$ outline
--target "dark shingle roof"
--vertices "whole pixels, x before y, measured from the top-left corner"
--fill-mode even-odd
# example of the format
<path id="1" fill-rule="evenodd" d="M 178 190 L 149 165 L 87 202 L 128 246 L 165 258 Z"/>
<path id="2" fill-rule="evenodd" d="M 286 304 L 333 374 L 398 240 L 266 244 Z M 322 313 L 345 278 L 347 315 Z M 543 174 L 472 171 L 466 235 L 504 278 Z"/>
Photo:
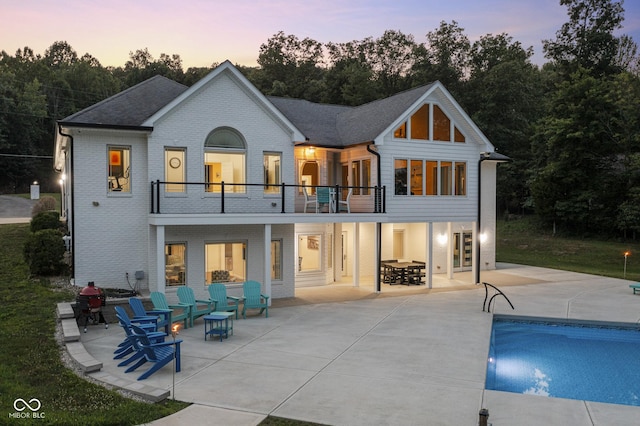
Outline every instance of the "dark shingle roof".
<path id="1" fill-rule="evenodd" d="M 287 98 L 273 97 L 267 97 L 272 104 L 314 144 L 325 146 L 341 146 L 341 140 L 336 126 L 337 118 L 340 114 L 349 111 L 352 107 L 324 104 L 319 104 L 304 100 Z"/>
<path id="2" fill-rule="evenodd" d="M 374 140 L 415 102 L 430 89 L 433 85 L 426 85 L 400 93 L 384 99 L 378 100 L 356 107 L 351 107 L 313 103 L 305 100 L 273 97 L 268 97 L 269 101 L 278 109 L 308 138 L 310 143 L 325 146 L 342 147 Z"/>
<path id="3" fill-rule="evenodd" d="M 61 120 L 61 125 L 82 125 L 116 127 L 139 127 L 151 116 L 178 96 L 188 89 L 188 87 L 165 77 L 157 75 L 115 95 Z"/>
<path id="4" fill-rule="evenodd" d="M 266 97 L 312 144 L 338 148 L 372 141 L 376 138 L 433 86 L 430 84 L 405 91 L 387 98 L 378 100 L 356 107 L 314 103 L 305 100 L 276 97 Z M 61 125 L 76 126 L 126 128 L 142 128 L 143 123 L 155 113 L 186 91 L 188 87 L 162 76 L 156 76 L 59 121 Z"/>

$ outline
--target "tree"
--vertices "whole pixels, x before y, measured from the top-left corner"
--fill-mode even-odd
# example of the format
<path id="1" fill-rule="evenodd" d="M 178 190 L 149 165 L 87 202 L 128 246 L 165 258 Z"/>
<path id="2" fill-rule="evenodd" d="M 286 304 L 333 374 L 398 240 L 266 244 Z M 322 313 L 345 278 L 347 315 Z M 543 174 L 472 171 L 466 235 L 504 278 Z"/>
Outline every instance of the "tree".
<path id="1" fill-rule="evenodd" d="M 531 162 L 531 147 L 530 142 L 534 124 L 541 118 L 543 102 L 542 88 L 539 71 L 530 61 L 533 52 L 531 47 L 525 49 L 505 33 L 494 36 L 490 34 L 483 36 L 471 46 L 469 57 L 470 78 L 464 85 L 459 97 L 460 102 L 499 152 L 510 157 L 512 161 L 501 166 L 498 176 L 497 197 L 499 209 L 508 212 L 522 211 L 529 197 L 528 180 L 528 172 Z"/>
<path id="2" fill-rule="evenodd" d="M 568 7 L 569 22 L 565 23 L 556 33 L 556 40 L 543 40 L 543 50 L 547 58 L 559 64 L 566 76 L 580 68 L 589 70 L 596 75 L 604 75 L 619 72 L 619 67 L 616 61 L 620 40 L 613 35 L 613 31 L 620 28 L 623 17 L 624 10 L 621 2 L 614 2 L 610 0 L 560 0 L 560 4 Z"/>
<path id="3" fill-rule="evenodd" d="M 620 106 L 611 95 L 614 88 L 610 79 L 596 78 L 586 70 L 580 69 L 571 75 L 569 80 L 561 83 L 552 101 L 551 111 L 540 123 L 534 146 L 534 156 L 541 161 L 532 184 L 532 189 L 536 210 L 544 220 L 562 225 L 565 230 L 576 233 L 612 231 L 613 226 L 611 218 L 616 216 L 617 200 L 625 199 L 626 187 L 621 180 L 622 152 L 617 136 L 619 128 L 615 123 L 620 113 Z"/>
<path id="4" fill-rule="evenodd" d="M 324 88 L 323 78 L 324 72 L 321 67 L 323 59 L 323 47 L 321 43 L 309 38 L 299 40 L 295 35 L 286 35 L 281 31 L 269 39 L 266 44 L 261 44 L 258 63 L 263 71 L 252 81 L 264 93 L 268 95 L 286 96 L 305 99 L 318 102 L 321 98 Z"/>
<path id="5" fill-rule="evenodd" d="M 459 27 L 455 20 L 449 24 L 441 20 L 439 28 L 426 34 L 427 42 L 427 49 L 430 53 L 433 66 L 434 77 L 445 85 L 452 93 L 457 94 L 460 82 L 468 77 L 469 55 L 471 46 L 468 38 L 464 33 L 464 28 Z"/>
<path id="6" fill-rule="evenodd" d="M 43 60 L 48 67 L 59 68 L 72 65 L 78 61 L 78 56 L 74 49 L 65 41 L 55 41 L 45 52 Z"/>
<path id="7" fill-rule="evenodd" d="M 134 52 L 129 52 L 129 59 L 125 64 L 124 69 L 116 70 L 114 74 L 119 75 L 125 87 L 130 87 L 157 75 L 161 75 L 179 82 L 182 81 L 184 74 L 182 68 L 182 61 L 179 55 L 169 55 L 162 53 L 160 59 L 156 61 L 146 48 L 139 49 Z"/>

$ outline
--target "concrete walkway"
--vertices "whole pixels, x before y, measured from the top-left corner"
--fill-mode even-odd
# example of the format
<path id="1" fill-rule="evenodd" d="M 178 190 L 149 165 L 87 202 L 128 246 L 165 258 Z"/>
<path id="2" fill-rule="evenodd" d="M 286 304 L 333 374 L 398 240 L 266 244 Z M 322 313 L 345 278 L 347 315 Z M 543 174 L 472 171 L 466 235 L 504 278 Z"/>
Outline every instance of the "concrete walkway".
<path id="1" fill-rule="evenodd" d="M 175 399 L 194 403 L 188 409 L 152 423 L 156 426 L 203 424 L 250 426 L 258 424 L 268 415 L 332 425 L 477 425 L 480 408 L 489 409 L 489 423 L 495 426 L 559 425 L 564 426 L 611 425 L 637 425 L 640 418 L 640 407 L 608 404 L 484 390 L 484 383 L 492 315 L 482 311 L 484 287 L 462 285 L 446 291 L 398 293 L 396 297 L 373 297 L 329 303 L 295 304 L 270 309 L 268 318 L 253 316 L 235 321 L 234 335 L 223 341 L 204 341 L 202 318 L 194 328 L 182 330 L 182 371 L 174 375 L 168 365 L 143 383 L 172 391 L 175 376 Z M 640 295 L 633 295 L 628 281 L 546 269 L 502 264 L 497 272 L 483 273 L 483 281 L 489 273 L 506 287 L 501 287 L 516 307 L 513 312 L 504 299 L 496 298 L 494 313 L 637 323 L 640 318 Z M 129 380 L 137 378 L 136 372 L 125 374 L 112 358 L 113 350 L 125 335 L 119 327 L 102 328 L 95 326 L 81 336 L 87 350 L 104 364 L 103 372 Z M 297 293 L 303 298 L 315 289 L 300 289 Z"/>

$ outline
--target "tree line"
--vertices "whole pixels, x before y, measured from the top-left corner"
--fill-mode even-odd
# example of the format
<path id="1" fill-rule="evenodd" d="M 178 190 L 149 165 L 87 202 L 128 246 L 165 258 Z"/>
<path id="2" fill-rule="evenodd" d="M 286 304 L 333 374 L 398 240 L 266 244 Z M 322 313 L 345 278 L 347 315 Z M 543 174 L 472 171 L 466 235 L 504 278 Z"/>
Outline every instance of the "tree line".
<path id="1" fill-rule="evenodd" d="M 417 42 L 413 35 L 387 29 L 381 36 L 341 43 L 323 42 L 278 32 L 259 47 L 257 67 L 237 67 L 265 95 L 299 98 L 317 102 L 355 106 L 438 80 L 442 82 L 499 151 L 514 160 L 500 166 L 497 189 L 499 211 L 506 216 L 534 213 L 547 225 L 571 234 L 633 237 L 640 228 L 640 61 L 636 42 L 627 35 L 615 36 L 624 21 L 623 1 L 608 0 L 559 0 L 567 9 L 567 21 L 557 31 L 554 39 L 542 41 L 546 62 L 540 67 L 532 63 L 533 47 L 525 47 L 506 33 L 485 35 L 472 43 L 457 21 L 441 22 L 437 28 L 426 33 L 424 42 Z M 13 54 L 0 53 L 0 171 L 0 193 L 25 192 L 32 181 L 37 179 L 46 191 L 58 190 L 51 168 L 55 122 L 153 76 L 163 75 L 190 87 L 217 66 L 183 68 L 179 54 L 161 54 L 157 60 L 144 48 L 131 53 L 123 67 L 104 67 L 89 53 L 79 56 L 67 42 L 57 40 L 41 55 L 26 47 Z"/>

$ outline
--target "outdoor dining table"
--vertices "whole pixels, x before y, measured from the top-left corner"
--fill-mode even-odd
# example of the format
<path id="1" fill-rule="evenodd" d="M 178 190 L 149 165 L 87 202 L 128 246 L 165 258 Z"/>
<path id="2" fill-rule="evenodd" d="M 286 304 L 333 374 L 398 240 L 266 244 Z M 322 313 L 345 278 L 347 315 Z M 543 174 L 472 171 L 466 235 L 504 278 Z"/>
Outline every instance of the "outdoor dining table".
<path id="1" fill-rule="evenodd" d="M 420 279 L 421 271 L 426 268 L 424 263 L 412 262 L 386 262 L 385 265 L 393 270 L 394 274 L 400 276 L 400 284 L 410 285 L 415 284 L 420 285 Z M 418 276 L 417 282 L 411 282 L 410 277 L 409 271 L 414 271 L 417 270 Z"/>

